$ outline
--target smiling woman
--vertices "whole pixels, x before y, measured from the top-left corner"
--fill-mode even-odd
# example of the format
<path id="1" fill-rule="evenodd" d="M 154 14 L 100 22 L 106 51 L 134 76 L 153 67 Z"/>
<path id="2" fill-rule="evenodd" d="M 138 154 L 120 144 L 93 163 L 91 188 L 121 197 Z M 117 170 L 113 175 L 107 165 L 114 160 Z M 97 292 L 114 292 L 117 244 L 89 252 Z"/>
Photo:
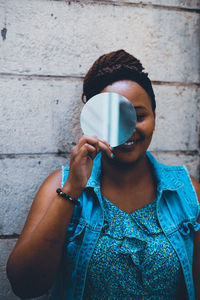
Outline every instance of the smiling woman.
<path id="1" fill-rule="evenodd" d="M 137 116 L 136 127 L 128 141 L 113 148 L 106 142 L 98 137 L 82 136 L 71 152 L 70 166 L 56 171 L 47 178 L 39 190 L 34 200 L 22 233 L 16 246 L 10 256 L 7 266 L 8 277 L 16 294 L 23 298 L 33 297 L 41 295 L 51 288 L 51 299 L 169 299 L 186 298 L 192 300 L 200 298 L 200 273 L 200 224 L 199 212 L 200 186 L 197 181 L 190 177 L 185 166 L 169 167 L 159 163 L 147 150 L 150 144 L 155 126 L 155 98 L 150 79 L 137 59 L 123 50 L 119 50 L 102 56 L 97 60 L 88 72 L 84 81 L 82 99 L 87 101 L 96 94 L 114 92 L 127 98 L 135 108 Z"/>

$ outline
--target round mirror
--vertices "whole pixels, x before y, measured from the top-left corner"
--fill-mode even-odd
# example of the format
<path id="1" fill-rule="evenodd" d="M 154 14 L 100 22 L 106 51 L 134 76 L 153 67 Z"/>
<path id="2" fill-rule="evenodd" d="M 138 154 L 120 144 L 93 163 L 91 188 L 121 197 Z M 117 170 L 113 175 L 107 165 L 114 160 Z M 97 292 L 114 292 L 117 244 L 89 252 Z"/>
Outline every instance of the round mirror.
<path id="1" fill-rule="evenodd" d="M 89 136 L 96 136 L 106 141 L 113 147 L 119 146 L 128 140 L 131 136 L 135 128 L 137 119 L 136 114 L 134 107 L 129 100 L 122 96 L 116 93 L 111 93 L 107 92 L 98 94 L 91 98 L 84 106 L 81 113 L 80 120 L 81 126 L 83 133 Z"/>

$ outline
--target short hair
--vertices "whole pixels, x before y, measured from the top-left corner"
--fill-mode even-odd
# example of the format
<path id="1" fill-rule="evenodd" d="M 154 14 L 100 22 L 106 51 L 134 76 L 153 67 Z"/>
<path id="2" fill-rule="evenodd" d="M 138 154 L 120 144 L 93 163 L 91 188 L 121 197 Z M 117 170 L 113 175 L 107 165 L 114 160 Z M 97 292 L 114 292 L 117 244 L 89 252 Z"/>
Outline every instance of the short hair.
<path id="1" fill-rule="evenodd" d="M 124 80 L 131 80 L 138 83 L 141 87 L 142 86 L 150 97 L 152 106 L 152 110 L 155 111 L 156 106 L 155 97 L 151 82 L 148 76 L 148 74 L 143 71 L 144 69 L 140 61 L 132 55 L 122 49 L 120 50 L 111 52 L 103 55 L 98 58 L 94 63 L 87 73 L 85 77 L 83 83 L 83 87 L 82 100 L 85 104 L 90 98 L 99 93 L 107 86 L 117 81 Z"/>

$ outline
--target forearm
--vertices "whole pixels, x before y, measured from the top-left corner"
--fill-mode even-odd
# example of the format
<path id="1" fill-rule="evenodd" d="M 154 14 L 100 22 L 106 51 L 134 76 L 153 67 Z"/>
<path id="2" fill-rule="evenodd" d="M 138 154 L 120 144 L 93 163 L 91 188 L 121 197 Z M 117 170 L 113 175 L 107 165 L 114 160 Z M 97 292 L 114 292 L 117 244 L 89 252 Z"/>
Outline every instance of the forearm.
<path id="1" fill-rule="evenodd" d="M 40 295 L 49 289 L 54 279 L 59 266 L 65 234 L 74 209 L 74 205 L 58 196 L 52 202 L 43 218 L 32 233 L 26 238 L 21 237 L 21 240 L 12 254 L 7 265 L 8 276 L 15 292 L 22 297 L 31 297 Z"/>

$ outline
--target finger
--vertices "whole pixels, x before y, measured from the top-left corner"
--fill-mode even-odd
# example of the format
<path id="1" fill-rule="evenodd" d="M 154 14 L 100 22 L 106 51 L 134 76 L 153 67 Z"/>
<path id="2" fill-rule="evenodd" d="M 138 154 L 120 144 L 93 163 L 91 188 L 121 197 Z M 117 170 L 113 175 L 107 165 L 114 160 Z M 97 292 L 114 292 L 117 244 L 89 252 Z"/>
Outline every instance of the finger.
<path id="1" fill-rule="evenodd" d="M 111 145 L 110 147 L 109 143 L 104 140 L 100 138 L 95 136 L 96 137 L 93 137 L 97 139 L 99 143 L 98 144 L 100 150 L 106 153 L 107 153 L 108 156 L 113 157 Z"/>
<path id="2" fill-rule="evenodd" d="M 79 152 L 83 145 L 84 146 L 86 144 L 90 144 L 94 146 L 96 149 L 97 154 L 99 150 L 98 140 L 95 138 L 90 137 L 85 135 L 83 135 L 79 140 L 77 145 L 76 146 L 72 148 L 71 153 L 71 158 L 74 159 L 75 159 Z"/>
<path id="3" fill-rule="evenodd" d="M 70 160 L 71 162 L 74 161 L 78 153 L 78 150 L 77 145 L 73 147 L 71 151 Z"/>
<path id="4" fill-rule="evenodd" d="M 78 150 L 86 143 L 93 145 L 98 153 L 99 149 L 100 149 L 106 153 L 107 153 L 108 156 L 112 157 L 112 150 L 109 144 L 104 140 L 95 136 L 94 137 L 90 137 L 85 135 L 83 135 L 79 141 L 77 146 Z"/>
<path id="5" fill-rule="evenodd" d="M 104 152 L 110 157 L 112 158 L 113 156 L 111 149 L 111 147 L 103 142 L 99 141 L 99 149 Z"/>
<path id="6" fill-rule="evenodd" d="M 84 135 L 80 138 L 80 139 L 77 145 L 78 151 L 85 143 L 93 145 L 96 149 L 98 153 L 99 147 L 99 142 L 97 137 L 91 137 Z"/>
<path id="7" fill-rule="evenodd" d="M 111 150 L 111 145 L 110 147 L 109 143 L 104 140 L 100 138 L 96 137 L 98 140 L 99 141 L 104 144 Z"/>
<path id="8" fill-rule="evenodd" d="M 87 157 L 87 156 L 91 157 L 92 161 L 94 159 L 97 154 L 97 151 L 95 147 L 87 143 L 85 143 L 79 150 L 76 156 L 76 161 L 80 161 L 83 157 Z"/>
<path id="9" fill-rule="evenodd" d="M 95 147 L 96 147 L 97 151 L 97 153 L 99 149 L 104 152 L 107 153 L 108 156 L 112 157 L 112 150 L 110 145 L 104 140 L 95 136 L 94 137 L 82 136 L 87 139 L 87 142 L 91 144 Z M 98 141 L 98 145 L 97 143 Z"/>

